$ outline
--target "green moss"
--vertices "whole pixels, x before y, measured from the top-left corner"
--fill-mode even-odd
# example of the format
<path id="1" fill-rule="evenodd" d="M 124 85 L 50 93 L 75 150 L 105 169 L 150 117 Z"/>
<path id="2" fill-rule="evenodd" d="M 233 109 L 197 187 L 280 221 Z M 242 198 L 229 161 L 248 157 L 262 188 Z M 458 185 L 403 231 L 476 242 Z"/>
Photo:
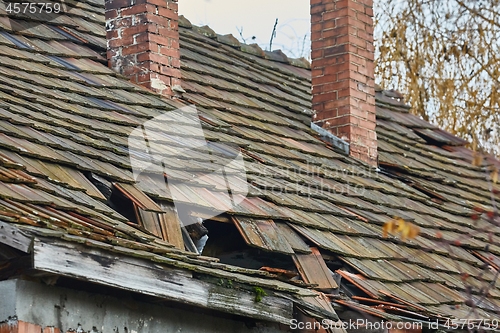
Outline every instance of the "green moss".
<path id="1" fill-rule="evenodd" d="M 220 278 L 219 280 L 218 278 L 217 285 L 219 286 L 226 287 L 224 288 L 232 289 L 233 287 L 233 282 L 232 280 Z"/>
<path id="2" fill-rule="evenodd" d="M 262 288 L 255 286 L 253 289 L 255 293 L 255 302 L 261 302 L 264 296 L 267 296 L 267 294 Z"/>

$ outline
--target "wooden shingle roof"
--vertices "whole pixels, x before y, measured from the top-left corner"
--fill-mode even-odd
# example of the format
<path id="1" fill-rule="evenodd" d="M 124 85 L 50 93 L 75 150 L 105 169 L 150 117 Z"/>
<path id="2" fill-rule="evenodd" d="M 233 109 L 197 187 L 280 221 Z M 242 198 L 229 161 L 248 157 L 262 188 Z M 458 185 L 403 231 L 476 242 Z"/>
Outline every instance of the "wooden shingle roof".
<path id="1" fill-rule="evenodd" d="M 0 221 L 47 242 L 67 246 L 66 242 L 77 242 L 85 246 L 138 257 L 214 277 L 237 280 L 241 284 L 292 294 L 299 303 L 326 316 L 320 306 L 303 301 L 314 293 L 305 286 L 338 289 L 337 282 L 325 276 L 335 269 L 351 294 L 339 287 L 344 299 L 339 304 L 359 304 L 360 310 L 389 303 L 401 306 L 376 312 L 415 318 L 463 317 L 468 313 L 476 313 L 479 318 L 496 318 L 500 304 L 500 290 L 496 283 L 500 252 L 498 224 L 485 213 L 479 216 L 477 210 L 492 211 L 491 193 L 500 193 L 500 186 L 487 181 L 488 169 L 500 161 L 489 157 L 481 167 L 472 165 L 473 153 L 465 147 L 465 142 L 411 114 L 397 93 L 377 90 L 377 128 L 380 169 L 374 169 L 325 144 L 310 127 L 311 111 L 310 72 L 304 60 L 288 59 L 280 53 L 265 52 L 181 20 L 180 31 L 182 86 L 185 91 L 179 100 L 166 100 L 127 81 L 106 67 L 103 1 L 80 1 L 68 14 L 48 23 L 32 25 L 0 15 Z M 172 208 L 172 194 L 151 175 L 135 185 L 127 145 L 129 132 L 149 119 L 191 103 L 197 107 L 207 141 L 239 145 L 244 155 L 249 192 L 241 203 L 227 211 L 227 223 L 233 223 L 242 236 L 240 242 L 263 251 L 292 258 L 299 277 L 282 283 L 274 273 L 223 264 L 183 250 L 185 241 Z M 396 216 L 420 226 L 420 235 L 414 239 L 383 238 L 382 225 Z M 192 211 L 203 211 L 218 201 L 197 184 L 179 186 L 178 192 L 198 197 Z M 203 179 L 188 157 L 171 166 L 172 177 Z M 129 199 L 138 223 L 131 223 L 126 209 L 109 205 L 106 189 Z M 183 126 L 181 121 L 165 125 L 165 133 Z M 276 321 L 285 322 L 283 313 Z"/>

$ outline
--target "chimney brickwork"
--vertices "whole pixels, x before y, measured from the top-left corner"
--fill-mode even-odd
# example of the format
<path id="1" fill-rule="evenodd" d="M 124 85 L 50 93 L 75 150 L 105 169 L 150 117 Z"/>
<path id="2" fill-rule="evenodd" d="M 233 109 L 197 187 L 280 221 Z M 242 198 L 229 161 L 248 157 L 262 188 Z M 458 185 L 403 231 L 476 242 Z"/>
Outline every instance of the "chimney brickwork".
<path id="1" fill-rule="evenodd" d="M 178 7 L 177 0 L 105 0 L 105 8 L 109 67 L 121 74 L 130 78 L 130 80 L 166 96 L 171 97 L 176 93 L 171 89 L 180 86 L 180 59 L 178 21 Z"/>
<path id="2" fill-rule="evenodd" d="M 310 0 L 311 6 L 312 80 L 312 104 L 315 115 L 313 121 L 336 136 L 350 142 L 350 155 L 374 166 L 377 166 L 377 147 L 375 107 L 374 72 L 373 14 L 373 0 Z"/>

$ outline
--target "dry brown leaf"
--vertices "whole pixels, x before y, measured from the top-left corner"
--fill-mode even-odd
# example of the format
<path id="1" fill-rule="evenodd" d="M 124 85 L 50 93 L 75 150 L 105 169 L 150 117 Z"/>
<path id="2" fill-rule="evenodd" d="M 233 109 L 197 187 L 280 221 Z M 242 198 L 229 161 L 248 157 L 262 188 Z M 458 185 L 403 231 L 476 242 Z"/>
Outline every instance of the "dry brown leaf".
<path id="1" fill-rule="evenodd" d="M 382 229 L 383 233 L 383 238 L 388 237 L 389 234 L 399 234 L 402 240 L 411 239 L 417 237 L 420 231 L 419 227 L 398 217 L 394 217 L 396 218 L 392 219 L 384 224 Z"/>

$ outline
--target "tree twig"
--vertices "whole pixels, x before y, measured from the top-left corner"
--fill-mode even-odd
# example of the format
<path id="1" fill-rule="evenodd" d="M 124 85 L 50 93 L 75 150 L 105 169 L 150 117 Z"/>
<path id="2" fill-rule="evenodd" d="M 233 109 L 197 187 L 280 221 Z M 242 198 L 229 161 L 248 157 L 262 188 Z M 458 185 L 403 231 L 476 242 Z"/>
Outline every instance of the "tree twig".
<path id="1" fill-rule="evenodd" d="M 244 37 L 243 36 L 243 27 L 236 27 L 237 31 L 238 31 L 240 36 L 242 40 L 245 44 L 247 43 Z"/>
<path id="2" fill-rule="evenodd" d="M 269 51 L 272 51 L 272 45 L 274 37 L 276 37 L 276 30 L 278 22 L 278 18 L 277 17 L 273 28 L 273 29 L 270 40 L 269 49 Z"/>

